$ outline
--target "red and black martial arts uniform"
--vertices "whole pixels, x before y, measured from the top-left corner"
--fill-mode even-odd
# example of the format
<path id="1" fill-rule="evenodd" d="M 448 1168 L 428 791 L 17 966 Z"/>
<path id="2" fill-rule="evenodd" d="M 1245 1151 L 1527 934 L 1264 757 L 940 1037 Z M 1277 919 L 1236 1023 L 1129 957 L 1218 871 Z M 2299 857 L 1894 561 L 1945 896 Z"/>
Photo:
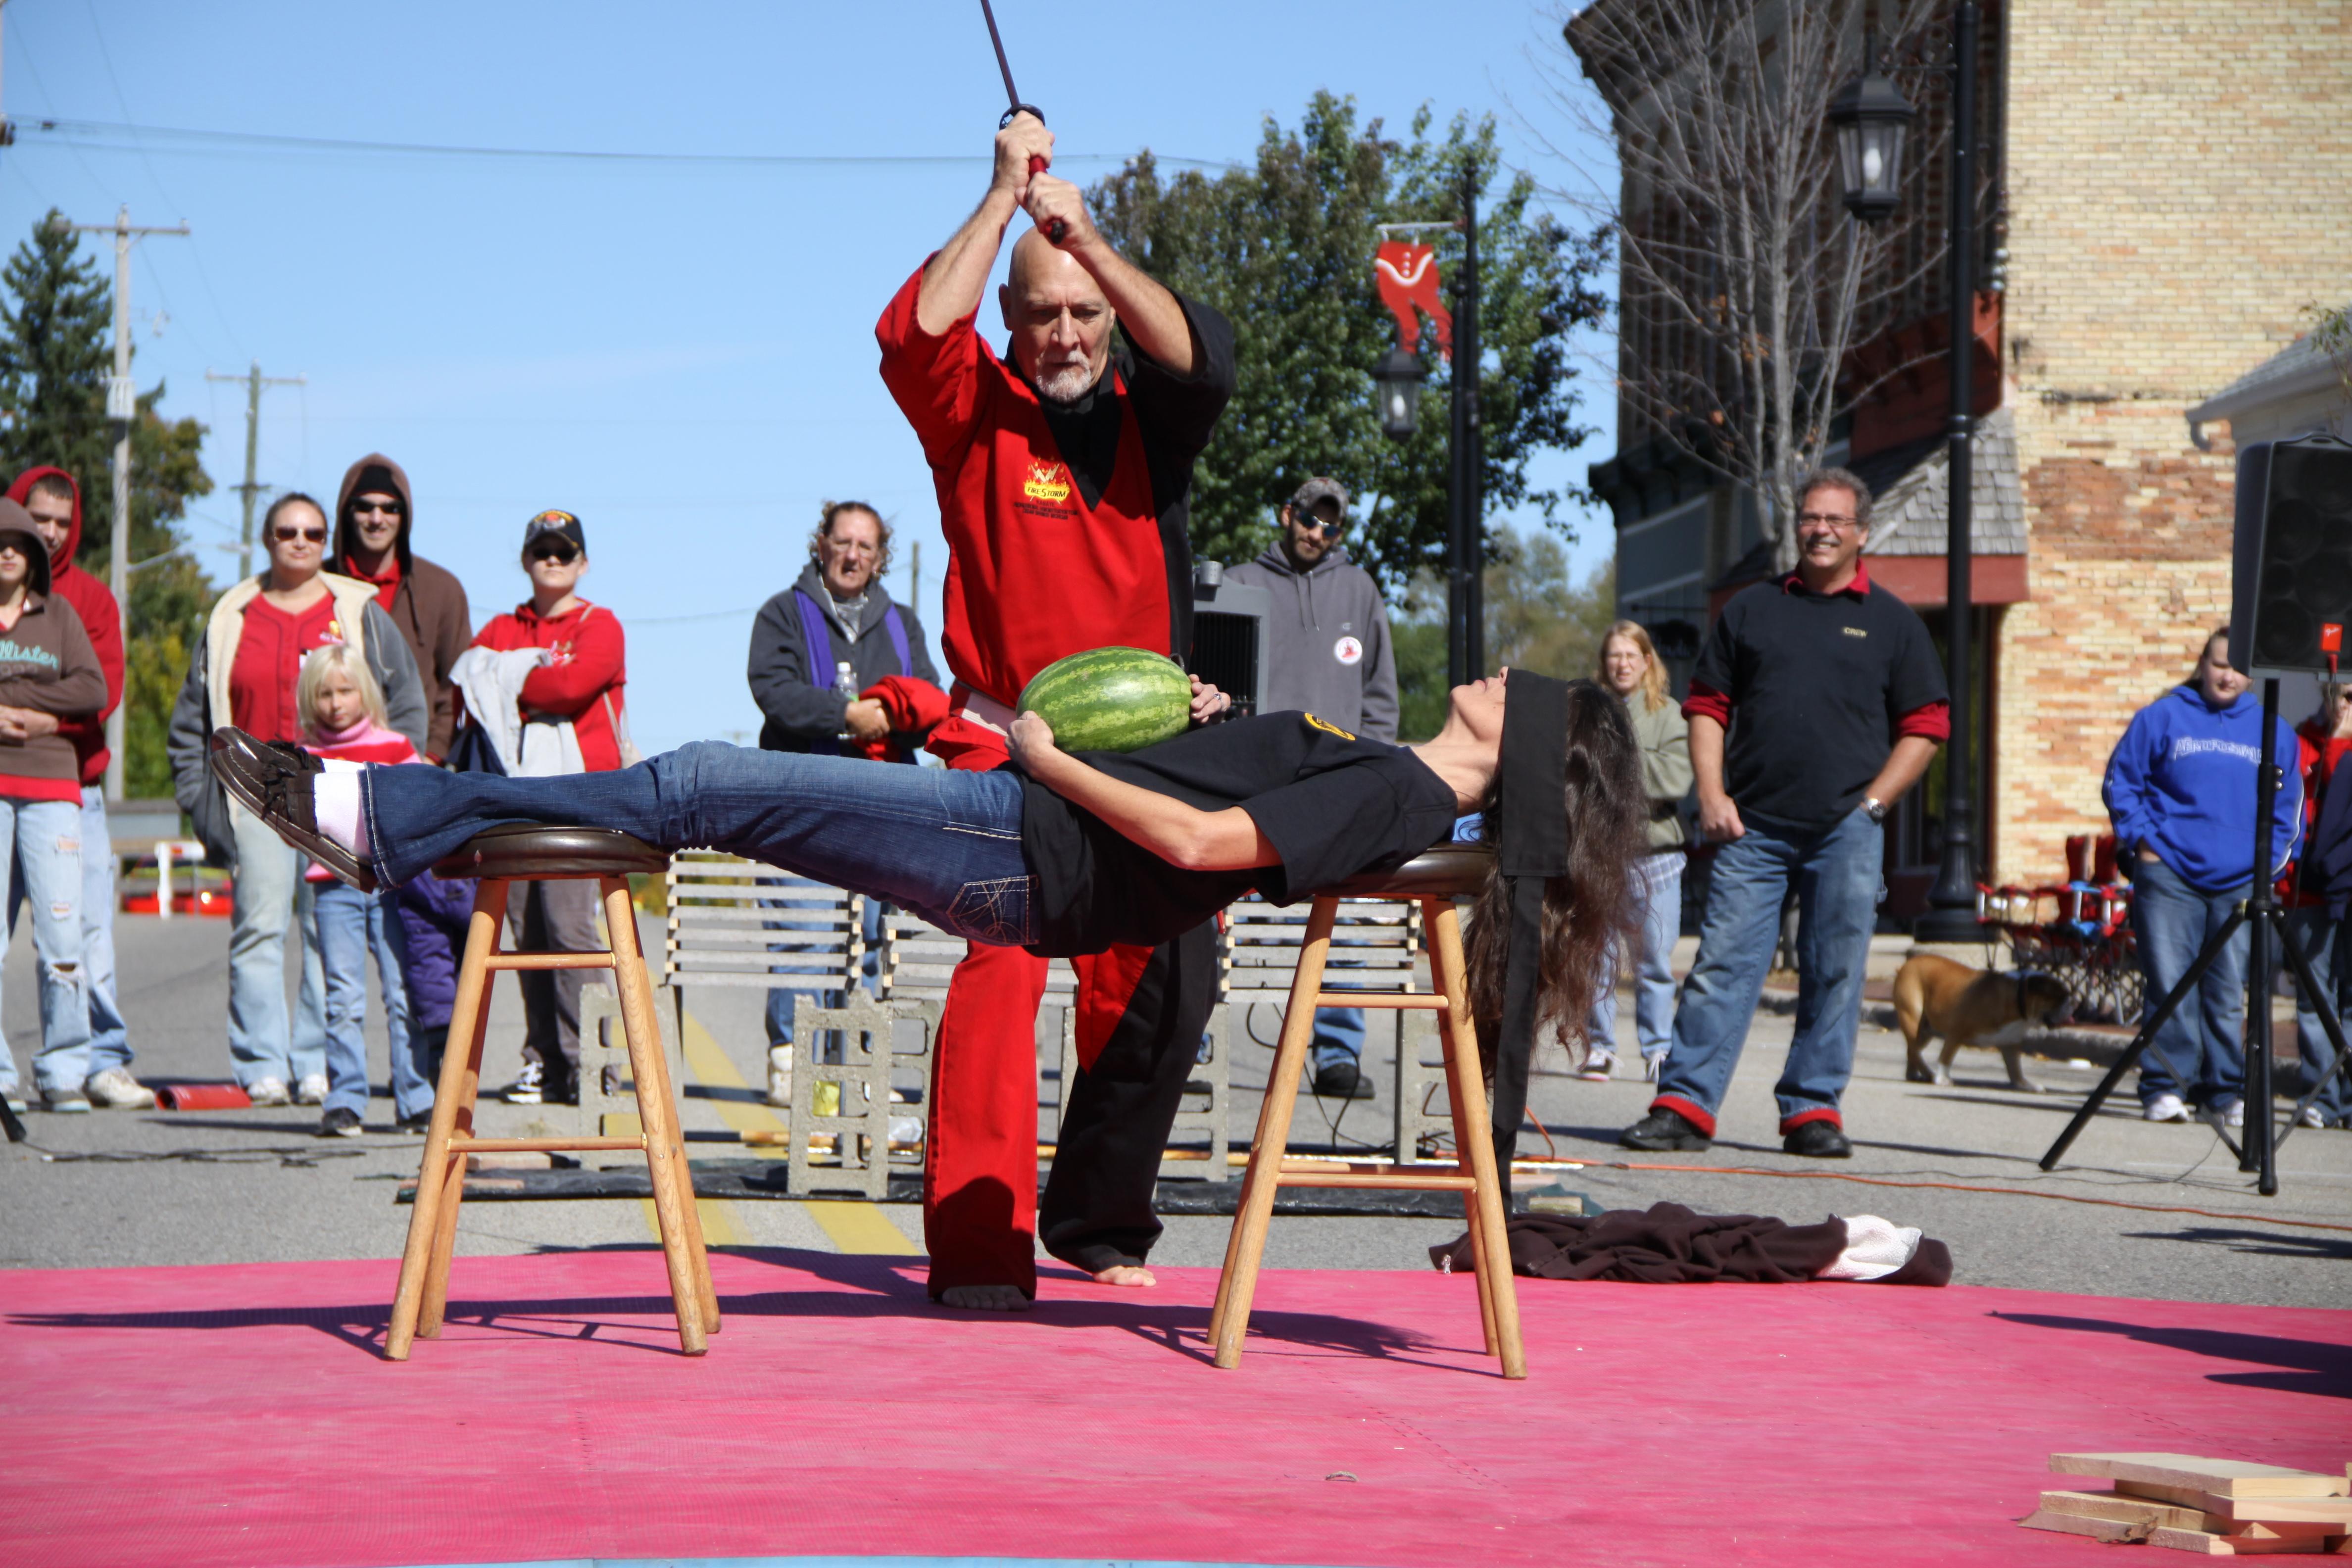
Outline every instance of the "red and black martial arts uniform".
<path id="1" fill-rule="evenodd" d="M 931 336 L 917 321 L 919 268 L 892 300 L 877 326 L 883 378 L 919 437 L 933 474 L 950 558 L 945 583 L 941 647 L 954 681 L 949 719 L 933 731 L 928 748 L 955 768 L 990 770 L 1008 761 L 1002 733 L 963 714 L 977 699 L 1003 719 L 1032 676 L 1056 659 L 1089 648 L 1129 645 L 1187 659 L 1192 623 L 1187 511 L 1192 468 L 1234 386 L 1233 327 L 1213 309 L 1179 299 L 1197 348 L 1195 373 L 1181 377 L 1119 340 L 1102 382 L 1076 404 L 1050 404 L 978 336 L 972 315 Z M 1045 1198 L 1044 1240 L 1051 1253 L 1090 1271 L 1142 1258 L 1161 1229 L 1150 1209 L 1159 1161 L 1214 997 L 1213 924 L 1151 948 L 1120 947 L 1076 960 L 1078 1080 L 1067 1086 L 1057 1155 Z M 1012 1284 L 1034 1294 L 1035 1023 L 1047 963 L 1024 949 L 973 946 L 950 982 L 935 1055 L 926 1171 L 925 1226 L 933 1295 L 957 1285 Z"/>

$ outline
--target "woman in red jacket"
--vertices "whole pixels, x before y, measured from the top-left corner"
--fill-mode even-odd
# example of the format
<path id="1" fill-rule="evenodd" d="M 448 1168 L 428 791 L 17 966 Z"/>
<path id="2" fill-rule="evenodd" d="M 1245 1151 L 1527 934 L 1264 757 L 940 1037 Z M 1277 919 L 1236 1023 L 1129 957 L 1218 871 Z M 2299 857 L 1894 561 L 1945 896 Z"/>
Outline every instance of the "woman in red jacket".
<path id="1" fill-rule="evenodd" d="M 565 510 L 548 510 L 531 519 L 526 528 L 521 561 L 534 589 L 530 599 L 486 624 L 474 645 L 498 652 L 544 649 L 546 659 L 522 680 L 517 706 L 525 723 L 554 719 L 572 724 L 583 773 L 613 771 L 638 760 L 628 737 L 623 693 L 625 680 L 625 635 L 617 617 L 573 591 L 589 566 L 581 521 Z M 503 1095 L 513 1103 L 576 1103 L 580 998 L 586 971 L 523 972 L 520 977 L 527 1018 L 523 1071 Z M 575 880 L 530 883 L 510 908 L 511 942 L 520 950 L 598 951 L 594 884 Z"/>

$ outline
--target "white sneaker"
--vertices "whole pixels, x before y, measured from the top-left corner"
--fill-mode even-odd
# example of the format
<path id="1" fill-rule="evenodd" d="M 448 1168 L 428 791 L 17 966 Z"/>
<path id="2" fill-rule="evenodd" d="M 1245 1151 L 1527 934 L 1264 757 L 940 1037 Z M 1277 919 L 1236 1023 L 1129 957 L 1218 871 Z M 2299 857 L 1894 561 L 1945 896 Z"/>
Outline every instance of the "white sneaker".
<path id="1" fill-rule="evenodd" d="M 96 1106 L 104 1109 L 125 1110 L 150 1109 L 155 1105 L 154 1092 L 139 1082 L 126 1068 L 116 1065 L 89 1077 L 84 1087 L 85 1093 Z"/>
<path id="2" fill-rule="evenodd" d="M 2245 1107 L 2243 1100 L 2232 1104 L 2223 1119 L 2228 1126 L 2234 1129 L 2242 1128 L 2245 1117 Z"/>
<path id="3" fill-rule="evenodd" d="M 1660 1081 L 1664 1059 L 1664 1055 L 1646 1056 L 1643 1058 L 1643 1077 L 1645 1081 L 1654 1084 Z"/>
<path id="4" fill-rule="evenodd" d="M 295 1103 L 306 1105 L 322 1105 L 330 1089 L 329 1079 L 322 1073 L 313 1073 L 301 1079 L 294 1093 Z"/>
<path id="5" fill-rule="evenodd" d="M 250 1104 L 258 1107 L 283 1106 L 291 1103 L 291 1097 L 285 1080 L 275 1077 L 266 1077 L 247 1086 L 246 1089 Z"/>
<path id="6" fill-rule="evenodd" d="M 1601 1050 L 1589 1051 L 1577 1077 L 1585 1081 L 1608 1081 L 1613 1075 L 1615 1058 L 1612 1053 Z"/>
<path id="7" fill-rule="evenodd" d="M 2183 1099 L 2175 1094 L 2162 1093 L 2145 1104 L 2144 1119 L 2151 1122 L 2186 1122 L 2191 1119 Z"/>
<path id="8" fill-rule="evenodd" d="M 2324 1128 L 2326 1124 L 2325 1117 L 2315 1103 L 2303 1108 L 2297 1119 L 2300 1125 L 2315 1129 Z"/>

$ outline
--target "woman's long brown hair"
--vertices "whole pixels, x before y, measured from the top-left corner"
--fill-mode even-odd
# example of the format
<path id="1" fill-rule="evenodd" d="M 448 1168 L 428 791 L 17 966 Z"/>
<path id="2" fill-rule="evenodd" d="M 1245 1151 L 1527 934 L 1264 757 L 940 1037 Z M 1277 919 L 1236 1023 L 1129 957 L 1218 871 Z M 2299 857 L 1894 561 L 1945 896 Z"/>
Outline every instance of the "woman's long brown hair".
<path id="1" fill-rule="evenodd" d="M 1545 882 L 1537 1026 L 1538 1036 L 1556 1023 L 1584 1017 L 1601 984 L 1613 984 L 1615 976 L 1601 973 L 1613 939 L 1638 929 L 1638 900 L 1634 898 L 1633 868 L 1643 851 L 1648 801 L 1641 784 L 1639 750 L 1624 703 L 1594 680 L 1570 681 L 1567 761 L 1562 804 L 1568 825 L 1569 869 Z M 1466 956 L 1470 1010 L 1482 1026 L 1491 1026 L 1502 1016 L 1511 921 L 1509 888 L 1498 869 L 1491 873 L 1473 906 Z M 1497 782 L 1482 803 L 1485 841 L 1499 847 L 1503 808 Z M 1492 1035 L 1491 1026 L 1481 1026 L 1482 1044 Z"/>

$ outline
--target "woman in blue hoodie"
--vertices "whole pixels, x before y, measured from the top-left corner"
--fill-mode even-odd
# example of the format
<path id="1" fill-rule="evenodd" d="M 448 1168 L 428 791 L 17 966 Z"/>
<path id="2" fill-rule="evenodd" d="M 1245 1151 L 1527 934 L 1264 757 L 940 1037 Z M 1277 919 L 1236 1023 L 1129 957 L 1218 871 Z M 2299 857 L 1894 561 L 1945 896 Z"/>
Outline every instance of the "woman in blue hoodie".
<path id="1" fill-rule="evenodd" d="M 2248 678 L 2230 665 L 2227 626 L 2210 636 L 2191 679 L 2136 714 L 2108 762 L 2103 793 L 2116 835 L 2119 860 L 2136 883 L 2132 916 L 2150 1013 L 2192 965 L 2205 943 L 2251 890 L 2262 718 L 2260 703 L 2244 700 Z M 2248 940 L 2242 928 L 2203 977 L 2193 1003 L 2185 1003 L 2156 1035 L 2140 1064 L 2139 1092 L 2147 1121 L 2187 1121 L 2191 1101 L 2239 1126 L 2243 1119 L 2243 1032 Z M 2304 818 L 2298 743 L 2286 722 L 2278 720 L 2269 743 L 2284 778 L 2275 795 L 2267 878 L 2276 879 L 2295 853 Z"/>

